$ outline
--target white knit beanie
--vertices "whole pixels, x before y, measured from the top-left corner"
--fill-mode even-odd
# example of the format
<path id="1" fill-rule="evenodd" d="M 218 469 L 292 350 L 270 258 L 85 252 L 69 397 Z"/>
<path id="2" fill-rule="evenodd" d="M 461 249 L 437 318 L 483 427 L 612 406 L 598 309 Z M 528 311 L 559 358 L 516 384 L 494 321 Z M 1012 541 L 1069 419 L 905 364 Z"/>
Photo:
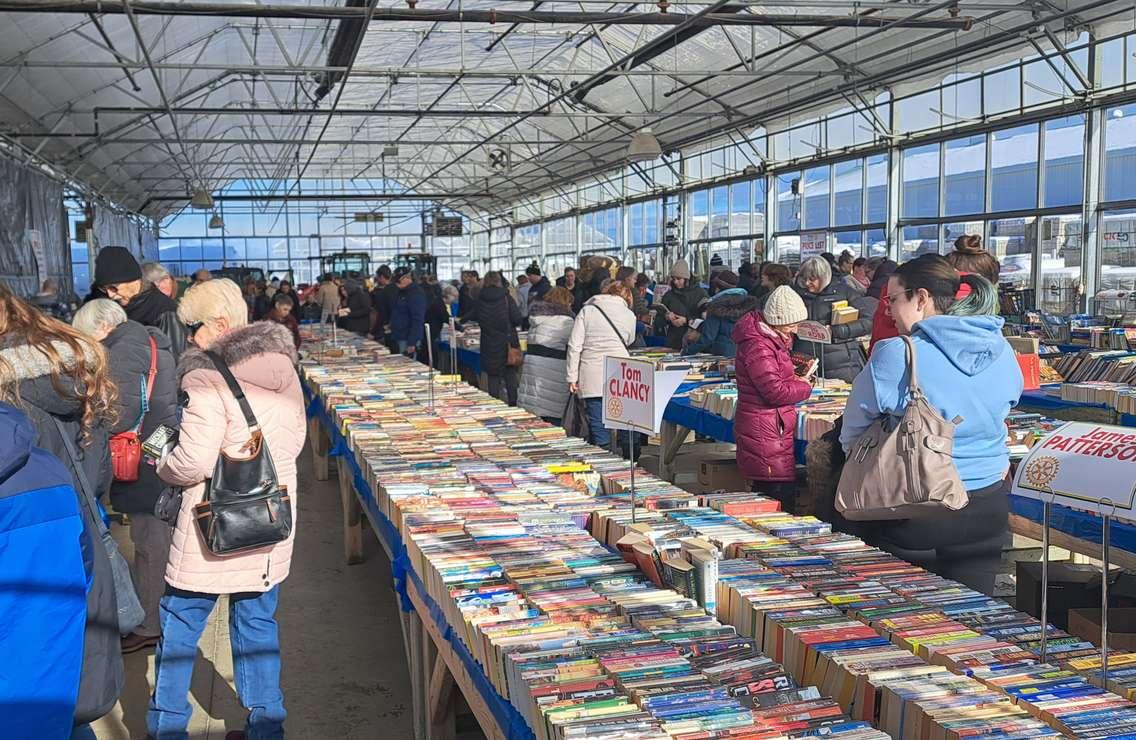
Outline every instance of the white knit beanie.
<path id="1" fill-rule="evenodd" d="M 808 318 L 807 310 L 802 299 L 794 289 L 787 285 L 781 285 L 774 289 L 768 297 L 763 312 L 766 323 L 772 326 L 785 326 L 794 324 L 804 321 Z"/>

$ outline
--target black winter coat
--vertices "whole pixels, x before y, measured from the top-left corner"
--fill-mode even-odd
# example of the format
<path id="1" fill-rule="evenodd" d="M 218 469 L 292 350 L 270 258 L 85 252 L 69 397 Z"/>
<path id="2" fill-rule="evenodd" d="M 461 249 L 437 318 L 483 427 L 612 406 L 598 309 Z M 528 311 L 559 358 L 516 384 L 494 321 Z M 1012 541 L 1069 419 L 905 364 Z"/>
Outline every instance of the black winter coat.
<path id="1" fill-rule="evenodd" d="M 74 399 L 56 391 L 50 375 L 50 365 L 45 355 L 28 346 L 10 347 L 3 349 L 3 357 L 19 381 L 20 406 L 38 432 L 37 446 L 53 454 L 63 462 L 73 477 L 73 485 L 78 495 L 82 496 L 80 469 L 98 497 L 102 498 L 108 489 L 111 477 L 107 429 L 103 426 L 94 427 L 85 445 L 81 431 L 81 406 Z M 84 520 L 84 560 L 89 569 L 91 582 L 87 595 L 87 614 L 79 692 L 75 713 L 75 724 L 91 722 L 108 713 L 117 701 L 124 684 L 124 673 L 118 624 L 118 608 L 110 562 L 95 523 L 80 497 L 79 507 Z M 69 435 L 80 459 L 70 456 L 62 433 Z M 56 344 L 63 363 L 73 356 L 66 347 Z M 64 388 L 73 387 L 65 375 L 61 380 Z"/>
<path id="2" fill-rule="evenodd" d="M 338 318 L 338 326 L 342 329 L 365 335 L 370 331 L 370 325 L 371 297 L 362 287 L 356 285 L 348 290 L 346 308 L 350 311 L 347 315 Z"/>
<path id="3" fill-rule="evenodd" d="M 140 436 L 144 441 L 162 424 L 177 428 L 178 386 L 176 368 L 168 338 L 158 330 L 129 320 L 114 329 L 103 342 L 107 351 L 110 376 L 118 388 L 118 422 L 109 432 L 115 434 L 132 429 L 137 422 L 142 406 L 143 384 L 148 376 L 151 359 L 148 337 L 153 337 L 157 348 L 157 371 L 149 403 L 149 409 L 142 421 Z M 165 485 L 156 475 L 155 467 L 144 462 L 140 466 L 139 480 L 133 483 L 115 482 L 111 484 L 111 501 L 116 510 L 130 514 L 152 514 L 158 498 Z"/>
<path id="4" fill-rule="evenodd" d="M 171 351 L 176 362 L 185 348 L 187 339 L 186 329 L 177 316 L 177 304 L 154 286 L 136 295 L 124 308 L 128 318 L 141 324 L 158 328 L 170 339 Z"/>
<path id="5" fill-rule="evenodd" d="M 858 309 L 859 313 L 858 319 L 850 323 L 832 326 L 832 344 L 820 345 L 798 339 L 794 343 L 793 351 L 812 357 L 822 357 L 823 377 L 851 382 L 864 366 L 864 355 L 858 339 L 870 335 L 874 316 L 878 304 L 877 300 L 856 292 L 838 278 L 816 295 L 800 287 L 795 286 L 806 306 L 809 320 L 829 326 L 831 322 L 832 305 L 840 301 L 847 301 L 849 305 Z"/>
<path id="6" fill-rule="evenodd" d="M 523 321 L 523 317 L 517 305 L 503 288 L 493 286 L 481 288 L 478 294 L 474 318 L 478 322 L 481 332 L 480 358 L 482 370 L 488 375 L 499 376 L 505 373 L 506 366 L 507 348 L 511 346 L 519 348 L 519 341 L 516 329 Z"/>
<path id="7" fill-rule="evenodd" d="M 528 295 L 528 300 L 529 304 L 535 301 L 544 300 L 545 295 L 551 290 L 551 285 L 547 278 L 542 276 L 540 280 L 536 283 L 531 285 Z"/>
<path id="8" fill-rule="evenodd" d="M 656 333 L 667 337 L 667 346 L 673 349 L 681 349 L 684 335 L 687 331 L 687 326 L 675 326 L 666 320 L 666 310 L 689 319 L 698 317 L 698 307 L 709 298 L 707 291 L 697 285 L 689 285 L 681 289 L 671 288 L 664 294 L 660 302 L 663 309 L 656 312 L 655 329 Z"/>

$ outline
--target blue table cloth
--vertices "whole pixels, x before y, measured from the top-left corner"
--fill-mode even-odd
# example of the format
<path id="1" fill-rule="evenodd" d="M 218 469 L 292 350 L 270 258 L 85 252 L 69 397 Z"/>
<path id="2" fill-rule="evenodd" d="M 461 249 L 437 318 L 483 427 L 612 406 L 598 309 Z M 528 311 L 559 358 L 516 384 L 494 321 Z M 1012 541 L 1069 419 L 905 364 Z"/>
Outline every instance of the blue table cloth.
<path id="1" fill-rule="evenodd" d="M 457 352 L 458 364 L 467 367 L 477 374 L 481 373 L 480 353 L 479 351 L 458 347 Z M 439 349 L 444 354 L 450 353 L 450 346 L 448 342 L 441 340 L 439 342 Z"/>

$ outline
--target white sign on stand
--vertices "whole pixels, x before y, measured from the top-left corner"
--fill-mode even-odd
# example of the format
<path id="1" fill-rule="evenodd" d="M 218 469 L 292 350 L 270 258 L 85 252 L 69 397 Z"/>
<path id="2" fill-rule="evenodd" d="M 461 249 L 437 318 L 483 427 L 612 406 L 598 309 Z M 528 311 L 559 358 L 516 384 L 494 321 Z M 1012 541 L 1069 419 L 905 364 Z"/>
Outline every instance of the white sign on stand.
<path id="1" fill-rule="evenodd" d="M 657 434 L 661 427 L 665 407 L 686 376 L 686 370 L 657 371 L 653 362 L 631 358 L 607 356 L 605 360 L 605 372 L 603 394 L 602 424 L 607 428 L 632 431 L 629 438 L 632 523 L 637 521 L 636 506 L 635 470 L 636 462 L 634 432 Z"/>
<path id="2" fill-rule="evenodd" d="M 605 358 L 605 374 L 603 398 L 603 423 L 606 428 L 630 430 L 653 434 L 658 433 L 662 422 L 663 411 L 675 391 L 686 377 L 686 370 L 656 371 L 653 362 L 631 358 L 610 356 Z"/>
<path id="3" fill-rule="evenodd" d="M 813 321 L 805 321 L 798 323 L 796 331 L 797 337 L 802 340 L 820 344 L 831 344 L 832 340 L 831 332 L 831 328 L 819 322 Z"/>
<path id="4" fill-rule="evenodd" d="M 1136 429 L 1079 422 L 1069 422 L 1039 441 L 1019 464 L 1014 481 L 1013 493 L 1028 498 L 1054 503 L 1103 516 L 1111 516 L 1136 521 Z"/>
<path id="5" fill-rule="evenodd" d="M 1047 639 L 1049 532 L 1051 508 L 1053 503 L 1102 516 L 1101 641 L 1101 676 L 1108 681 L 1108 615 L 1109 555 L 1111 520 L 1115 517 L 1136 521 L 1136 429 L 1080 422 L 1069 422 L 1052 432 L 1036 444 L 1018 466 L 1012 489 L 1014 494 L 1044 502 L 1043 537 L 1041 624 L 1041 661 L 1047 659 Z"/>

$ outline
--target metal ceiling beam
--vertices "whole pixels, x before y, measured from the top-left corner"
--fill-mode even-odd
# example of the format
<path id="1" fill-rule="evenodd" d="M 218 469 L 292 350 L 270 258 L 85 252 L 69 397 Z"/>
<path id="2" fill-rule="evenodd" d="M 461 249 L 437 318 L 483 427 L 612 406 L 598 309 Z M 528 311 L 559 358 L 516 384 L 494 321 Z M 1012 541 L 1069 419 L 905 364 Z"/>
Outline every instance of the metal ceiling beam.
<path id="1" fill-rule="evenodd" d="M 464 192 L 457 191 L 446 193 L 307 193 L 248 195 L 227 195 L 221 194 L 212 196 L 215 202 L 265 202 L 304 201 L 359 201 L 363 200 L 398 201 L 433 201 L 457 198 L 479 198 L 494 197 L 490 192 Z M 190 195 L 181 193 L 156 195 L 151 196 L 149 200 L 157 202 L 177 202 L 190 200 Z"/>
<path id="2" fill-rule="evenodd" d="M 483 117 L 491 118 L 527 115 L 559 115 L 547 110 L 525 111 L 493 110 L 465 108 L 444 108 L 401 109 L 397 108 L 355 109 L 342 108 L 330 109 L 310 109 L 273 107 L 204 106 L 200 107 L 172 107 L 169 112 L 176 115 L 270 115 L 276 116 L 311 115 L 323 115 L 353 117 L 385 116 L 390 117 L 435 117 L 458 118 Z M 91 112 L 135 115 L 160 114 L 167 112 L 165 108 L 140 106 L 95 107 Z"/>
<path id="3" fill-rule="evenodd" d="M 533 78 L 585 78 L 595 74 L 593 70 L 570 69 L 483 69 L 385 67 L 353 70 L 351 76 L 363 78 L 386 78 L 405 83 L 420 78 L 448 79 L 458 77 L 474 80 L 486 79 L 491 80 Z M 321 65 L 263 65 L 164 63 L 154 63 L 158 71 L 214 71 L 262 76 L 303 76 L 314 73 L 343 71 L 347 68 Z M 60 60 L 13 60 L 0 63 L 0 68 L 95 69 L 141 70 L 146 68 L 145 63 Z M 620 76 L 631 77 L 689 77 L 693 76 L 752 77 L 759 73 L 743 69 L 712 70 L 702 69 L 665 70 L 648 68 L 621 71 Z M 784 76 L 815 78 L 835 73 L 822 71 L 798 70 L 786 70 L 778 73 Z"/>
<path id="4" fill-rule="evenodd" d="M 738 14 L 713 12 L 696 14 L 487 10 L 441 10 L 418 8 L 374 8 L 372 13 L 365 7 L 282 5 L 255 5 L 220 3 L 186 3 L 148 0 L 0 0 L 0 12 L 87 13 L 153 15 L 176 15 L 198 17 L 244 17 L 310 19 L 370 19 L 371 22 L 405 22 L 498 24 L 585 24 L 711 27 L 724 25 L 763 26 L 851 27 L 855 28 L 892 27 L 935 29 L 968 30 L 973 22 L 971 17 L 945 17 L 910 19 L 902 16 L 814 15 L 798 14 L 790 15 L 746 13 Z"/>

